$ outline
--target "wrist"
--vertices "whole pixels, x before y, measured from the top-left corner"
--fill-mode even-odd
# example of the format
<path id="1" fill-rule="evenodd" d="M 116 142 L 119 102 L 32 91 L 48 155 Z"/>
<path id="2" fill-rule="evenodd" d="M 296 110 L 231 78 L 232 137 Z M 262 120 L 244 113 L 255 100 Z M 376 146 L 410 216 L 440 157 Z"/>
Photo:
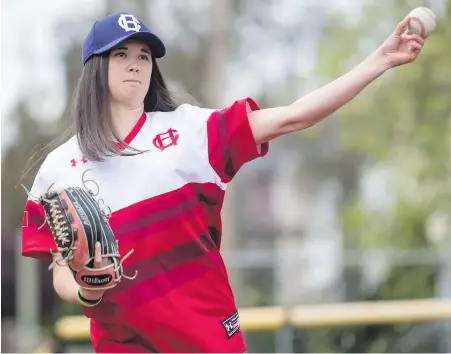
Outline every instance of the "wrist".
<path id="1" fill-rule="evenodd" d="M 366 58 L 365 63 L 374 73 L 374 75 L 379 76 L 386 72 L 387 71 L 392 68 L 389 62 L 384 54 L 379 51 L 381 50 L 377 50 L 374 52 Z"/>
<path id="2" fill-rule="evenodd" d="M 81 287 L 78 289 L 78 293 L 82 298 L 82 299 L 86 300 L 89 302 L 96 302 L 101 300 L 103 295 L 103 293 L 99 291 L 91 291 Z"/>
<path id="3" fill-rule="evenodd" d="M 78 303 L 82 306 L 87 307 L 94 307 L 98 305 L 102 301 L 102 297 L 101 297 L 97 300 L 91 300 L 83 297 L 80 290 L 82 289 L 80 288 L 77 292 L 76 296 L 77 298 Z"/>

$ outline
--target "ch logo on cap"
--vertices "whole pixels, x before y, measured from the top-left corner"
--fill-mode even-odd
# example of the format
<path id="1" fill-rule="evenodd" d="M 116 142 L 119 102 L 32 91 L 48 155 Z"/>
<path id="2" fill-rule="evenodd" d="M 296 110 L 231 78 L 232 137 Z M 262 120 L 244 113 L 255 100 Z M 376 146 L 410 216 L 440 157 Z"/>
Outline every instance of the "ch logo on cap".
<path id="1" fill-rule="evenodd" d="M 126 32 L 133 31 L 138 32 L 141 28 L 140 22 L 136 17 L 132 15 L 123 14 L 119 17 L 118 22 L 118 23 Z"/>

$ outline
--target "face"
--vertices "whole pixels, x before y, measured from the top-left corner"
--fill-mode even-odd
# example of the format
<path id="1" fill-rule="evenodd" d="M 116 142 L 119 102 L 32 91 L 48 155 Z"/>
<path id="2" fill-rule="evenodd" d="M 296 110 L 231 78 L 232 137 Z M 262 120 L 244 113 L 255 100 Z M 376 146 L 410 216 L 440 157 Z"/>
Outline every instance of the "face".
<path id="1" fill-rule="evenodd" d="M 152 62 L 150 49 L 147 44 L 134 40 L 127 40 L 111 50 L 109 56 L 109 71 L 108 76 L 110 95 L 111 99 L 115 102 L 132 108 L 137 107 L 142 104 L 149 88 L 152 70 Z"/>

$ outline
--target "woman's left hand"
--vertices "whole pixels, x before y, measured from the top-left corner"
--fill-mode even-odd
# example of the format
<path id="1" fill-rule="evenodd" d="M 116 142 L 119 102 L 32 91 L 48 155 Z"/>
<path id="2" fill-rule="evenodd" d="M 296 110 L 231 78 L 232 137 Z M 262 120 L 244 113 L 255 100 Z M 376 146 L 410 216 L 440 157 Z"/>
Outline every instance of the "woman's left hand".
<path id="1" fill-rule="evenodd" d="M 404 32 L 411 18 L 408 17 L 399 23 L 394 31 L 377 50 L 377 55 L 384 59 L 390 68 L 410 63 L 416 60 L 423 47 L 425 40 L 419 35 L 408 31 Z"/>

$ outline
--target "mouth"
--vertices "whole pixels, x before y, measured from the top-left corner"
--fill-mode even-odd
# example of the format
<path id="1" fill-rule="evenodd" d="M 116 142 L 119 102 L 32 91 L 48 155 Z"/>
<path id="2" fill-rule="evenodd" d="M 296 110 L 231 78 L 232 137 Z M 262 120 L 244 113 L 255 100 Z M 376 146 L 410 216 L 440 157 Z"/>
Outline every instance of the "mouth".
<path id="1" fill-rule="evenodd" d="M 124 80 L 124 82 L 135 83 L 141 84 L 141 81 L 133 79 L 129 79 L 131 80 Z"/>

